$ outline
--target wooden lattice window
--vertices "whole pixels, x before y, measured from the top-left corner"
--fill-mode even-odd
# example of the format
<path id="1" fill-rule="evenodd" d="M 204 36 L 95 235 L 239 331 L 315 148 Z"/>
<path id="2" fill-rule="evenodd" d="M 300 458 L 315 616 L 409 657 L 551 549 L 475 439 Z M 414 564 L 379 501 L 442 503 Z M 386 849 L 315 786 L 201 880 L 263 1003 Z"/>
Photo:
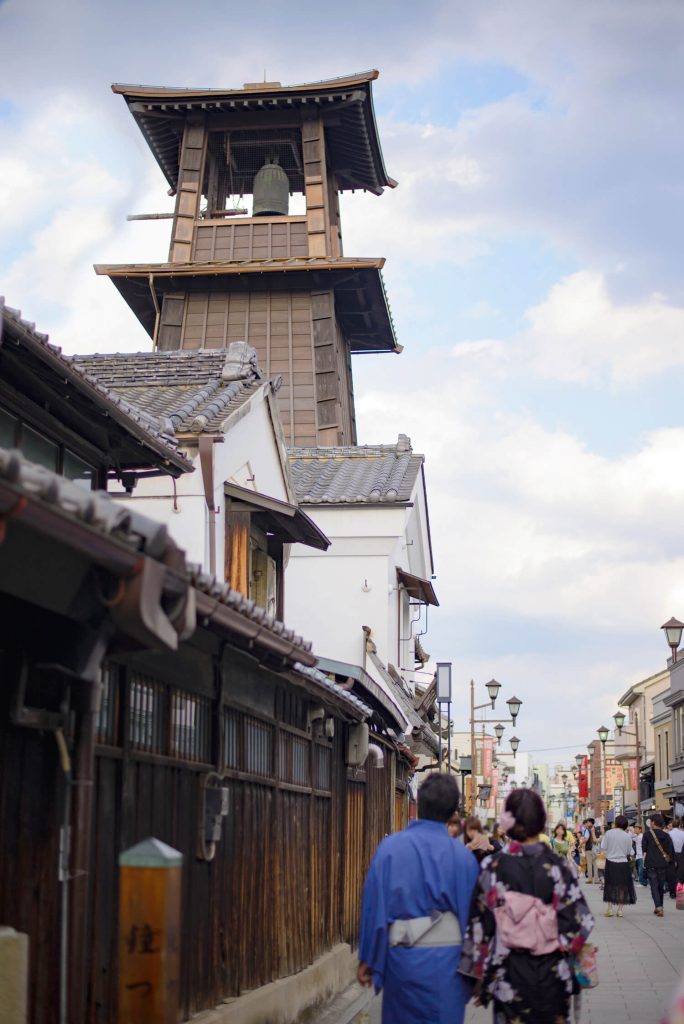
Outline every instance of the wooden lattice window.
<path id="1" fill-rule="evenodd" d="M 332 752 L 330 747 L 315 743 L 313 749 L 314 771 L 314 788 L 324 792 L 329 792 L 331 788 L 331 774 Z"/>
<path id="2" fill-rule="evenodd" d="M 310 765 L 310 754 L 311 744 L 309 740 L 281 728 L 279 752 L 279 777 L 281 781 L 294 785 L 306 787 L 311 786 Z"/>
<path id="3" fill-rule="evenodd" d="M 118 740 L 119 702 L 118 669 L 107 663 L 102 666 L 100 704 L 96 724 L 96 740 L 100 745 L 116 746 Z"/>
<path id="4" fill-rule="evenodd" d="M 211 708 L 209 699 L 180 689 L 173 689 L 171 696 L 171 754 L 187 761 L 208 763 L 211 759 Z"/>

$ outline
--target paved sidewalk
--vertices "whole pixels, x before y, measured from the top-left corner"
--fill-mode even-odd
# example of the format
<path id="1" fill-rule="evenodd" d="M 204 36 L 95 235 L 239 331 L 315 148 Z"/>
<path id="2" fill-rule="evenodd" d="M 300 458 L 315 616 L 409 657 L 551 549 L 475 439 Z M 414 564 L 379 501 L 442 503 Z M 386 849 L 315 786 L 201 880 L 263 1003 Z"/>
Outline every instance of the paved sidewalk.
<path id="1" fill-rule="evenodd" d="M 676 911 L 674 901 L 665 896 L 665 916 L 661 919 L 654 916 L 650 890 L 637 885 L 637 905 L 626 909 L 624 918 L 605 918 L 601 890 L 595 885 L 588 886 L 581 882 L 596 920 L 592 940 L 598 947 L 599 986 L 583 995 L 581 1024 L 659 1024 L 684 969 L 684 911 Z M 354 1024 L 380 1024 L 380 1001 L 379 997 L 363 1012 L 354 1018 Z M 466 1024 L 491 1024 L 492 1010 L 472 1007 L 466 1013 Z"/>

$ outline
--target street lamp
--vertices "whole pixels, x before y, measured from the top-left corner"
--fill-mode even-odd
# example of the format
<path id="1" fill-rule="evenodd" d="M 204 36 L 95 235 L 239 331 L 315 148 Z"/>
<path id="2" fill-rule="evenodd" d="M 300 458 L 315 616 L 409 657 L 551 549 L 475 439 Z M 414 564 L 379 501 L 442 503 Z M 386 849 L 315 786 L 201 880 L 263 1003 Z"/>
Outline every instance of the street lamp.
<path id="1" fill-rule="evenodd" d="M 643 816 L 641 806 L 641 782 L 640 778 L 641 766 L 641 746 L 639 734 L 639 721 L 638 712 L 634 710 L 633 717 L 634 731 L 625 730 L 625 714 L 619 709 L 613 716 L 619 735 L 623 735 L 623 730 L 635 740 L 636 758 L 637 798 L 637 814 L 639 823 L 643 826 Z"/>
<path id="2" fill-rule="evenodd" d="M 446 703 L 448 724 L 447 745 L 448 774 L 451 774 L 451 722 L 450 707 L 452 699 L 452 662 L 437 662 L 435 674 L 436 694 L 436 700 L 439 706 L 439 727 L 438 731 L 439 741 L 439 770 L 442 771 L 442 752 L 441 748 L 442 730 L 442 705 Z"/>
<path id="3" fill-rule="evenodd" d="M 489 799 L 491 795 L 492 788 L 491 784 L 481 784 L 478 788 L 478 798 L 482 804 L 486 804 Z"/>
<path id="4" fill-rule="evenodd" d="M 516 697 L 510 698 L 507 702 L 511 718 L 506 719 L 488 718 L 476 719 L 476 713 L 490 706 L 494 709 L 496 699 L 501 688 L 501 684 L 493 678 L 485 685 L 488 693 L 489 701 L 480 705 L 475 705 L 475 681 L 471 679 L 470 688 L 470 722 L 471 754 L 473 769 L 473 778 L 470 796 L 470 806 L 471 814 L 474 809 L 476 797 L 474 785 L 476 758 L 476 743 L 475 728 L 476 724 L 497 723 L 495 731 L 499 743 L 504 730 L 501 722 L 511 722 L 514 726 L 522 705 L 522 701 Z"/>
<path id="5" fill-rule="evenodd" d="M 510 738 L 510 747 L 514 754 L 516 754 L 519 747 L 520 742 L 519 738 L 514 736 Z"/>
<path id="6" fill-rule="evenodd" d="M 671 649 L 673 663 L 677 663 L 677 651 L 681 642 L 682 632 L 684 629 L 684 624 L 673 617 L 660 627 L 665 633 L 666 641 Z"/>
<path id="7" fill-rule="evenodd" d="M 603 795 L 606 797 L 606 804 L 607 802 L 607 795 L 606 791 L 607 787 L 606 776 L 606 766 L 605 747 L 609 734 L 609 729 L 603 726 L 596 730 L 602 747 L 602 759 L 601 786 Z M 599 796 L 599 801 L 602 807 L 603 803 Z"/>
<path id="8" fill-rule="evenodd" d="M 492 679 L 486 684 L 486 688 L 488 692 L 491 701 L 491 705 L 492 709 L 494 709 L 497 696 L 501 687 L 500 683 L 494 679 Z"/>
<path id="9" fill-rule="evenodd" d="M 581 769 L 584 763 L 584 755 L 582 754 L 577 754 L 575 758 L 575 759 L 577 766 L 578 771 Z"/>
<path id="10" fill-rule="evenodd" d="M 507 700 L 507 702 L 513 725 L 515 725 L 516 720 L 523 702 L 516 697 L 512 697 Z"/>

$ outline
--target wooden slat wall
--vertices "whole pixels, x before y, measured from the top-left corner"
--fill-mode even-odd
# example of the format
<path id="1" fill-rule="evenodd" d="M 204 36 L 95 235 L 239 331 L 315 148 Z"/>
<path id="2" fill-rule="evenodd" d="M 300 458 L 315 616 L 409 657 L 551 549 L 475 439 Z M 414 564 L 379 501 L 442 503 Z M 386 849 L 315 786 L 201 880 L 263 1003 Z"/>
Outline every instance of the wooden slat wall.
<path id="1" fill-rule="evenodd" d="M 189 295 L 186 299 L 183 334 L 181 344 L 184 349 L 227 347 L 232 341 L 243 340 L 256 347 L 259 365 L 266 377 L 283 376 L 283 384 L 276 396 L 288 443 L 299 445 L 316 445 L 315 402 L 311 310 L 311 297 L 308 293 L 260 292 L 243 294 L 210 293 Z"/>
<path id="2" fill-rule="evenodd" d="M 366 845 L 364 840 L 365 826 L 365 803 L 366 787 L 364 783 L 349 781 L 346 788 L 346 806 L 344 839 L 343 900 L 343 940 L 354 944 L 357 940 L 359 928 L 361 893 L 367 865 L 365 853 Z"/>
<path id="3" fill-rule="evenodd" d="M 199 214 L 202 176 L 207 142 L 207 134 L 203 124 L 187 123 L 185 127 L 180 163 L 178 184 L 169 255 L 170 262 L 188 262 L 191 258 L 194 228 L 194 224 Z"/>
<path id="4" fill-rule="evenodd" d="M 260 259 L 279 257 L 309 256 L 306 217 L 284 218 L 251 218 L 228 223 L 220 220 L 204 221 L 195 225 L 192 259 L 199 262 Z"/>
<path id="5" fill-rule="evenodd" d="M 57 876 L 60 826 L 63 812 L 64 786 L 54 738 L 51 734 L 13 727 L 9 722 L 6 700 L 0 702 L 0 923 L 28 934 L 30 939 L 29 974 L 30 1020 L 38 1024 L 58 1024 L 59 963 L 60 889 Z M 0 658 L 0 667 L 8 684 L 12 678 Z M 2 689 L 4 697 L 10 694 L 8 685 Z"/>
<path id="6" fill-rule="evenodd" d="M 248 777 L 221 764 L 197 764 L 131 747 L 127 734 L 129 681 L 133 676 L 154 679 L 155 671 L 147 657 L 138 654 L 116 669 L 118 722 L 107 744 L 98 747 L 94 793 L 94 820 L 88 888 L 89 914 L 87 1024 L 108 1024 L 116 1018 L 118 853 L 151 834 L 184 853 L 182 901 L 181 1014 L 183 1019 L 271 981 L 300 971 L 341 939 L 357 942 L 361 889 L 368 860 L 391 817 L 394 794 L 384 784 L 389 769 L 373 769 L 377 777 L 347 779 L 345 726 L 338 720 L 333 741 L 310 741 L 305 730 L 310 700 L 240 654 L 224 662 L 228 676 L 251 703 L 249 711 L 236 709 L 216 672 L 214 699 L 239 721 L 252 724 L 251 736 L 261 744 L 265 735 L 252 725 L 262 719 L 277 745 L 286 735 L 308 745 L 312 768 L 317 747 L 330 752 L 331 773 L 309 774 L 330 791 L 280 782 L 273 773 L 280 757 L 256 759 L 270 778 Z M 28 932 L 31 942 L 31 1024 L 57 1024 L 59 924 L 58 840 L 63 788 L 52 736 L 8 726 L 5 714 L 0 720 L 0 922 Z M 197 859 L 197 839 L 202 775 L 213 768 L 224 772 L 230 807 L 213 862 Z M 210 696 L 211 674 L 204 663 L 196 684 L 204 697 Z M 169 657 L 170 682 L 157 672 L 158 687 L 177 684 Z M 245 757 L 246 731 L 238 746 Z M 223 721 L 224 710 L 214 720 L 214 729 Z M 192 689 L 193 679 L 184 677 L 185 688 Z M 174 657 L 188 658 L 187 648 Z"/>

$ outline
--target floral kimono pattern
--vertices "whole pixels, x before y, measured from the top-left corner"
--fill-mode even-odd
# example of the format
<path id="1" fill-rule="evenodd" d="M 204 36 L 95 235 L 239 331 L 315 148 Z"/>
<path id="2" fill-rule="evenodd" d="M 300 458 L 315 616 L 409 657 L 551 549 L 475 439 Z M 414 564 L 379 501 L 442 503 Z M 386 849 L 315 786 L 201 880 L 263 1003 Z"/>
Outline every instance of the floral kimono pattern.
<path id="1" fill-rule="evenodd" d="M 544 844 L 522 844 L 512 841 L 506 852 L 497 853 L 485 859 L 474 895 L 459 971 L 480 981 L 480 999 L 484 1005 L 494 1002 L 494 1024 L 564 1024 L 569 1019 L 571 999 L 578 990 L 570 957 L 580 952 L 595 924 L 578 882 L 566 859 L 557 855 Z M 554 908 L 558 918 L 559 950 L 543 955 L 532 955 L 529 951 L 509 948 L 498 937 L 494 908 L 504 905 L 507 891 L 523 893 L 537 897 Z"/>

